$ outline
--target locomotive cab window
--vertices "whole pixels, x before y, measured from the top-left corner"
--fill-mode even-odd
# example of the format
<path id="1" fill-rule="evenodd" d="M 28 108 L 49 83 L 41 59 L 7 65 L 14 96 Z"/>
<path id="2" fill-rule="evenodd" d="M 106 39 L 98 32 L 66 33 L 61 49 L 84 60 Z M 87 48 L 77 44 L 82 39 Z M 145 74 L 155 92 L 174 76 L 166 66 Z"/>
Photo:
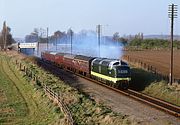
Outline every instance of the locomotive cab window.
<path id="1" fill-rule="evenodd" d="M 119 65 L 121 63 L 117 62 L 112 65 Z"/>

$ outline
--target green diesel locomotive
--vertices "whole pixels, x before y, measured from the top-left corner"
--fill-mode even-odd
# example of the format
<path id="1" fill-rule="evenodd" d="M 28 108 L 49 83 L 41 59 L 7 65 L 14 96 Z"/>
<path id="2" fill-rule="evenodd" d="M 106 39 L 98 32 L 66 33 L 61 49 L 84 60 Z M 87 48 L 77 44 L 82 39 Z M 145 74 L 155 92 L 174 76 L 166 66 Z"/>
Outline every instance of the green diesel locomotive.
<path id="1" fill-rule="evenodd" d="M 95 58 L 91 63 L 91 76 L 95 79 L 96 79 L 116 88 L 120 88 L 127 89 L 129 85 L 130 79 L 131 81 L 131 76 L 130 69 L 127 63 L 123 62 L 123 61 L 111 59 L 101 58 Z"/>

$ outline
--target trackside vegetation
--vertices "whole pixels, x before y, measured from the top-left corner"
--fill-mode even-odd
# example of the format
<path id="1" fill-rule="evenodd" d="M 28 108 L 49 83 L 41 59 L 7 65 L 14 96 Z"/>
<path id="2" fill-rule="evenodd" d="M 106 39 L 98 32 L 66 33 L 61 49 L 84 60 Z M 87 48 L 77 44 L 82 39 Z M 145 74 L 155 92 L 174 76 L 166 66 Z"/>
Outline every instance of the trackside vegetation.
<path id="1" fill-rule="evenodd" d="M 41 91 L 42 87 L 42 85 L 45 85 L 50 88 L 54 91 L 60 93 L 63 98 L 64 103 L 66 104 L 70 111 L 76 124 L 81 125 L 97 125 L 95 124 L 102 125 L 119 125 L 126 124 L 124 125 L 132 124 L 136 124 L 138 121 L 130 119 L 129 116 L 118 113 L 113 112 L 110 108 L 106 107 L 103 103 L 99 102 L 97 102 L 87 95 L 81 92 L 76 89 L 71 87 L 63 81 L 62 81 L 57 77 L 53 75 L 49 72 L 43 69 L 36 64 L 38 59 L 39 58 L 33 57 L 23 57 L 18 54 L 12 54 L 11 52 L 12 55 L 8 57 L 10 61 L 8 61 L 14 64 L 17 61 L 31 70 L 33 74 L 36 74 L 40 78 L 35 85 L 35 91 Z M 56 114 L 60 111 L 55 109 L 55 114 Z M 27 76 L 23 77 L 27 80 L 29 80 Z M 45 94 L 42 94 L 41 97 L 46 97 Z M 59 116 L 63 117 L 60 112 Z"/>
<path id="2" fill-rule="evenodd" d="M 180 86 L 178 84 L 170 85 L 165 81 L 161 80 L 162 79 L 158 77 L 154 74 L 150 72 L 146 71 L 145 70 L 133 67 L 132 70 L 132 79 L 131 88 L 135 89 L 136 90 L 151 96 L 154 97 L 161 99 L 174 104 L 180 106 L 180 98 L 179 100 L 180 94 Z"/>
<path id="3" fill-rule="evenodd" d="M 167 82 L 163 81 L 159 81 L 161 82 L 153 82 L 152 84 L 145 88 L 146 89 L 142 92 L 145 93 L 154 97 L 159 98 L 166 101 L 174 104 L 178 106 L 180 106 L 180 92 L 179 88 L 178 88 L 175 86 L 168 86 Z"/>

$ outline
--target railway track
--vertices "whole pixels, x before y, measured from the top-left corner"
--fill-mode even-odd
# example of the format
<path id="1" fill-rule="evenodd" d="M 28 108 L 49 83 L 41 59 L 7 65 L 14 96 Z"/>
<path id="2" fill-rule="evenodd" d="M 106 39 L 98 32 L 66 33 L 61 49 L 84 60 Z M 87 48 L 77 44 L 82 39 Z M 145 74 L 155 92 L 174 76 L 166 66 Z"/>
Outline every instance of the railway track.
<path id="1" fill-rule="evenodd" d="M 168 102 L 158 99 L 142 93 L 135 91 L 131 89 L 125 90 L 120 90 L 116 88 L 114 88 L 103 83 L 98 81 L 82 75 L 77 73 L 72 72 L 74 71 L 66 70 L 69 72 L 73 73 L 77 76 L 82 77 L 85 79 L 93 82 L 103 86 L 107 88 L 112 90 L 129 97 L 139 101 L 143 103 L 147 104 L 159 110 L 161 110 L 174 116 L 180 118 L 180 107 L 172 104 Z M 52 66 L 52 64 L 50 64 L 41 60 L 40 59 L 40 63 L 46 65 L 46 68 L 50 69 L 52 71 L 58 75 L 58 74 L 61 75 L 57 72 L 56 72 L 55 68 L 57 68 L 56 66 Z"/>
<path id="2" fill-rule="evenodd" d="M 78 74 L 75 75 L 77 75 L 91 81 L 99 84 L 119 93 L 124 94 L 122 95 L 128 96 L 134 99 L 142 102 L 154 107 L 158 109 L 166 112 L 172 115 L 180 118 L 180 107 L 172 104 L 168 102 L 158 99 L 154 97 L 152 97 L 148 95 L 135 91 L 131 89 L 125 90 L 120 90 L 104 84 L 105 83 L 102 83 L 98 81 L 94 80 L 90 78 L 88 78 Z"/>

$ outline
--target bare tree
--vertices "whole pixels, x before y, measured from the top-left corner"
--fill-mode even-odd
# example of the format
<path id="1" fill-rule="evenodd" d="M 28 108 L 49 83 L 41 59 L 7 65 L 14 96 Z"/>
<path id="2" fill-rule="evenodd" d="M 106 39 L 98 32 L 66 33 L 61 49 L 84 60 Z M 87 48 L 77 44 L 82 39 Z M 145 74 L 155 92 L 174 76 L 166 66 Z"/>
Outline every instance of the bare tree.
<path id="1" fill-rule="evenodd" d="M 5 49 L 6 51 L 7 47 L 8 46 L 15 42 L 13 38 L 12 37 L 11 33 L 9 32 L 11 32 L 11 28 L 7 26 L 5 21 L 4 20 L 3 27 L 3 28 L 1 32 L 0 39 L 0 45 L 1 49 Z"/>

